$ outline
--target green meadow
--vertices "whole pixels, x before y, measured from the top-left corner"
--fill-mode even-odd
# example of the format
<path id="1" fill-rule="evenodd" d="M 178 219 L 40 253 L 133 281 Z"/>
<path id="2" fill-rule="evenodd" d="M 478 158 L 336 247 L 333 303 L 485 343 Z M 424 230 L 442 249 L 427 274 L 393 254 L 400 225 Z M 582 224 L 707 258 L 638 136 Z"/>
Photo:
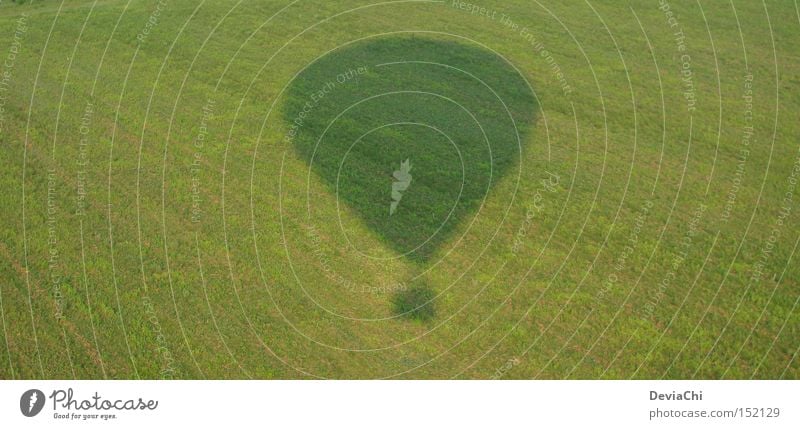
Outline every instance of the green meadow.
<path id="1" fill-rule="evenodd" d="M 586 379 L 797 379 L 800 375 L 800 206 L 800 13 L 794 1 L 562 1 L 160 0 L 0 0 L 0 379 L 237 379 L 241 378 Z"/>

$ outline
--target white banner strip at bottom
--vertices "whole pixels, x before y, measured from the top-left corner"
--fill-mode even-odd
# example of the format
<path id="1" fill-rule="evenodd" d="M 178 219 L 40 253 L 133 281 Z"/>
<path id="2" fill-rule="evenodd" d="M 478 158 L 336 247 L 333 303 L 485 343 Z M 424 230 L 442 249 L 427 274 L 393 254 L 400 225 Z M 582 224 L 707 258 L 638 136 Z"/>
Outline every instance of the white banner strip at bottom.
<path id="1" fill-rule="evenodd" d="M 800 382 L 796 381 L 0 381 L 0 425 L 5 428 L 48 427 L 102 427 L 106 428 L 177 427 L 199 427 L 360 428 L 456 427 L 461 428 L 609 427 L 619 428 L 672 427 L 800 428 Z"/>

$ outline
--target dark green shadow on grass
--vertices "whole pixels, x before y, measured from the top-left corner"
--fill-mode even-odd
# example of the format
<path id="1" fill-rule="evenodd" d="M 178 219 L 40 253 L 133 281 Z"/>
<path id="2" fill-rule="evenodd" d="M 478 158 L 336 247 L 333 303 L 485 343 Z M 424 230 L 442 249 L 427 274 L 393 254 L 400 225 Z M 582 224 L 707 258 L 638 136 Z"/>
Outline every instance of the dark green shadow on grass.
<path id="1" fill-rule="evenodd" d="M 400 291 L 393 298 L 394 314 L 401 317 L 422 322 L 426 322 L 433 319 L 436 315 L 436 311 L 434 303 L 435 293 L 431 288 L 425 285 L 419 285 Z"/>
<path id="2" fill-rule="evenodd" d="M 507 173 L 512 172 L 536 119 L 538 107 L 527 83 L 505 60 L 491 51 L 461 43 L 408 36 L 370 39 L 341 47 L 313 62 L 296 77 L 286 92 L 284 115 L 290 128 L 286 138 L 342 203 L 353 209 L 386 244 L 409 260 L 424 266 L 443 243 L 450 239 L 457 226 L 474 214 L 493 186 Z M 397 295 L 395 302 L 396 310 L 422 320 L 433 316 L 432 302 L 424 305 L 433 294 L 427 289 L 415 288 Z"/>
<path id="3" fill-rule="evenodd" d="M 308 66 L 289 86 L 285 103 L 285 116 L 291 127 L 288 138 L 299 153 L 342 203 L 355 210 L 367 225 L 393 249 L 413 261 L 425 263 L 464 219 L 473 214 L 493 185 L 517 163 L 520 151 L 515 126 L 524 144 L 536 118 L 537 106 L 528 85 L 507 62 L 493 52 L 459 43 L 414 37 L 392 37 L 362 41 L 337 49 Z"/>

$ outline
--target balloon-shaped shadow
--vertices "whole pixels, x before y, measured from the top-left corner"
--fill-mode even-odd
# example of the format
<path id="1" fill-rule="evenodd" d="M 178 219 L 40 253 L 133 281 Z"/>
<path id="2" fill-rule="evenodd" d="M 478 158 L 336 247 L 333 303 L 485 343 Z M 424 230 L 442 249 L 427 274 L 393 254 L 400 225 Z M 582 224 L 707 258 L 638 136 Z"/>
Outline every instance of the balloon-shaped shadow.
<path id="1" fill-rule="evenodd" d="M 384 37 L 358 42 L 338 48 L 312 63 L 298 75 L 287 90 L 284 111 L 289 128 L 287 139 L 335 195 L 339 204 L 345 204 L 358 213 L 365 224 L 398 254 L 416 263 L 425 264 L 452 235 L 460 223 L 475 213 L 495 183 L 515 165 L 536 119 L 538 107 L 527 83 L 503 58 L 488 50 L 460 43 L 416 37 Z M 410 300 L 428 295 L 416 292 Z M 409 308 L 407 298 L 398 307 Z M 370 252 L 353 246 L 368 257 Z"/>

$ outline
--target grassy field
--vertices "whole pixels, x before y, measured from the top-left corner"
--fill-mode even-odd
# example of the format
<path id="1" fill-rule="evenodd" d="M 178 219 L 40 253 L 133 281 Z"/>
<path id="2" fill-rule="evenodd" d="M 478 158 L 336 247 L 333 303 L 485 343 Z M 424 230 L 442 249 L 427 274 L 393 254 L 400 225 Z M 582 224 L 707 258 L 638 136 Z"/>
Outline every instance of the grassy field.
<path id="1" fill-rule="evenodd" d="M 800 377 L 800 264 L 797 256 L 800 191 L 800 13 L 794 1 L 485 1 L 475 5 L 457 1 L 124 0 L 0 1 L 0 323 L 0 379 L 35 378 L 795 378 Z"/>

